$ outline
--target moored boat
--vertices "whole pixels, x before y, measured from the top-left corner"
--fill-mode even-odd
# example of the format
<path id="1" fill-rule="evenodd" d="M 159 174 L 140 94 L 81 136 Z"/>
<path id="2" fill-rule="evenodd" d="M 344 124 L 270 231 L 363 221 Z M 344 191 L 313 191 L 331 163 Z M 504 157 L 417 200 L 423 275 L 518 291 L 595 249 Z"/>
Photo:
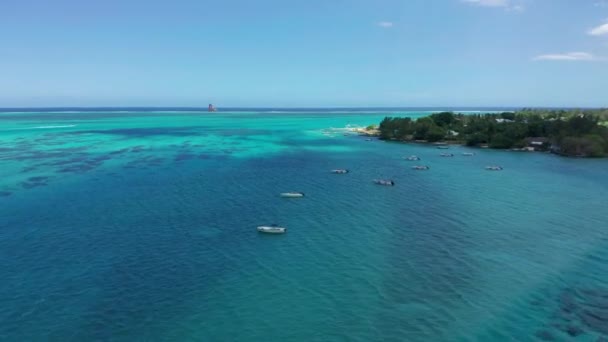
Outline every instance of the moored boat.
<path id="1" fill-rule="evenodd" d="M 273 225 L 269 226 L 259 226 L 257 227 L 257 231 L 261 233 L 274 234 L 281 234 L 285 233 L 287 229 L 283 227 L 279 227 L 276 225 Z"/>
<path id="2" fill-rule="evenodd" d="M 395 182 L 391 180 L 379 179 L 374 179 L 373 181 L 375 184 L 387 186 L 394 186 L 395 184 Z"/>
<path id="3" fill-rule="evenodd" d="M 429 166 L 419 165 L 415 165 L 417 166 L 413 166 L 412 169 L 417 170 L 429 170 L 430 168 Z"/>
<path id="4" fill-rule="evenodd" d="M 439 155 L 442 157 L 454 157 L 454 154 L 450 153 L 443 153 Z"/>
<path id="5" fill-rule="evenodd" d="M 344 174 L 349 173 L 349 170 L 345 169 L 335 169 L 330 171 L 333 173 L 336 174 Z"/>
<path id="6" fill-rule="evenodd" d="M 491 171 L 500 171 L 504 169 L 500 166 L 486 166 L 485 169 Z"/>
<path id="7" fill-rule="evenodd" d="M 411 161 L 418 161 L 422 160 L 418 157 L 419 156 L 413 155 L 410 156 L 405 158 L 406 160 Z"/>
<path id="8" fill-rule="evenodd" d="M 284 193 L 281 193 L 280 196 L 286 198 L 300 198 L 305 196 L 306 195 L 302 192 L 288 192 Z"/>

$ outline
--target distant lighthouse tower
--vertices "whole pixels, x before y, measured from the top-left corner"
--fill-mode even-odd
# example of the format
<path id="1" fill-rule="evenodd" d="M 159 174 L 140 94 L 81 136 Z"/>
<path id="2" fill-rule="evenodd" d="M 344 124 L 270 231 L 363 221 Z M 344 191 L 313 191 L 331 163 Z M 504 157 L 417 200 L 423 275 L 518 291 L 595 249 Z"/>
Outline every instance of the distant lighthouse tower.
<path id="1" fill-rule="evenodd" d="M 209 104 L 208 107 L 208 112 L 214 112 L 218 110 L 212 105 L 214 104 Z"/>

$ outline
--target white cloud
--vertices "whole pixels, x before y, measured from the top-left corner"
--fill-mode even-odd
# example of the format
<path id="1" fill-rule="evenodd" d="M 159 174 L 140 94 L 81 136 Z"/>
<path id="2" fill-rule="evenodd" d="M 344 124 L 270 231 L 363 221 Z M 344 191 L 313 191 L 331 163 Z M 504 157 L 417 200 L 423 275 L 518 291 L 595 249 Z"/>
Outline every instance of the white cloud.
<path id="1" fill-rule="evenodd" d="M 608 35 L 608 23 L 605 23 L 605 24 L 598 26 L 588 31 L 589 36 L 590 35 L 597 36 Z"/>
<path id="2" fill-rule="evenodd" d="M 377 23 L 377 26 L 384 28 L 391 28 L 395 25 L 394 24 L 393 22 L 386 21 L 382 21 Z"/>
<path id="3" fill-rule="evenodd" d="M 550 54 L 540 55 L 533 58 L 533 60 L 538 61 L 598 61 L 603 59 L 597 57 L 592 54 L 585 52 L 569 52 L 571 53 L 554 54 Z"/>

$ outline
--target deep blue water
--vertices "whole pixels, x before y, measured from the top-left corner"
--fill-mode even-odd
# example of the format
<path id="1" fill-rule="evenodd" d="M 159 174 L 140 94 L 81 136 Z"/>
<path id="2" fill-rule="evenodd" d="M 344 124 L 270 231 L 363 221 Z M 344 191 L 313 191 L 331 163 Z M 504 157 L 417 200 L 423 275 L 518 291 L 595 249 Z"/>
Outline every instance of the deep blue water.
<path id="1" fill-rule="evenodd" d="M 476 341 L 591 340 L 608 336 L 608 212 L 605 205 L 608 192 L 608 160 L 570 159 L 544 154 L 451 148 L 454 158 L 443 158 L 430 146 L 371 141 L 323 128 L 374 123 L 393 112 L 367 113 L 221 113 L 136 113 L 118 115 L 96 112 L 0 114 L 0 244 L 0 341 Z M 272 222 L 289 228 L 284 236 L 263 236 L 254 227 Z M 402 157 L 417 154 L 431 171 L 414 171 Z M 277 195 L 286 191 L 305 191 L 304 199 L 286 200 Z M 373 178 L 392 178 L 396 187 L 375 186 Z M 503 165 L 503 172 L 486 172 L 485 165 Z M 347 167 L 352 173 L 337 176 L 327 171 Z M 465 150 L 477 153 L 472 158 L 460 155 Z M 425 113 L 407 112 L 414 117 Z"/>

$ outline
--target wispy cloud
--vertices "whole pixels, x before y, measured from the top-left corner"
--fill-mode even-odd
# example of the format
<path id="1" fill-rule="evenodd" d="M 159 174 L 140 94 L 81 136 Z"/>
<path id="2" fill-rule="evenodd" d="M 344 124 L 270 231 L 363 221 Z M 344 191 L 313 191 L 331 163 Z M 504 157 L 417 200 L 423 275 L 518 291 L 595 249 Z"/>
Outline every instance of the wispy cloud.
<path id="1" fill-rule="evenodd" d="M 538 61 L 599 61 L 603 59 L 593 55 L 593 54 L 585 52 L 572 52 L 568 53 L 554 54 L 549 54 L 541 55 L 534 57 L 533 60 Z"/>
<path id="2" fill-rule="evenodd" d="M 594 3 L 594 6 L 599 7 L 608 7 L 608 1 L 604 0 L 600 0 L 602 1 L 598 1 Z"/>
<path id="3" fill-rule="evenodd" d="M 464 2 L 480 6 L 489 7 L 508 7 L 510 4 L 509 0 L 461 0 L 464 1 Z"/>
<path id="4" fill-rule="evenodd" d="M 505 0 L 461 0 L 462 2 L 478 6 L 486 7 L 503 8 L 509 11 L 521 12 L 525 9 L 521 1 Z"/>
<path id="5" fill-rule="evenodd" d="M 596 27 L 588 31 L 589 36 L 590 35 L 597 36 L 608 35 L 608 22 L 604 24 Z"/>
<path id="6" fill-rule="evenodd" d="M 389 21 L 382 21 L 377 23 L 377 26 L 384 28 L 392 28 L 394 25 L 394 23 Z"/>

